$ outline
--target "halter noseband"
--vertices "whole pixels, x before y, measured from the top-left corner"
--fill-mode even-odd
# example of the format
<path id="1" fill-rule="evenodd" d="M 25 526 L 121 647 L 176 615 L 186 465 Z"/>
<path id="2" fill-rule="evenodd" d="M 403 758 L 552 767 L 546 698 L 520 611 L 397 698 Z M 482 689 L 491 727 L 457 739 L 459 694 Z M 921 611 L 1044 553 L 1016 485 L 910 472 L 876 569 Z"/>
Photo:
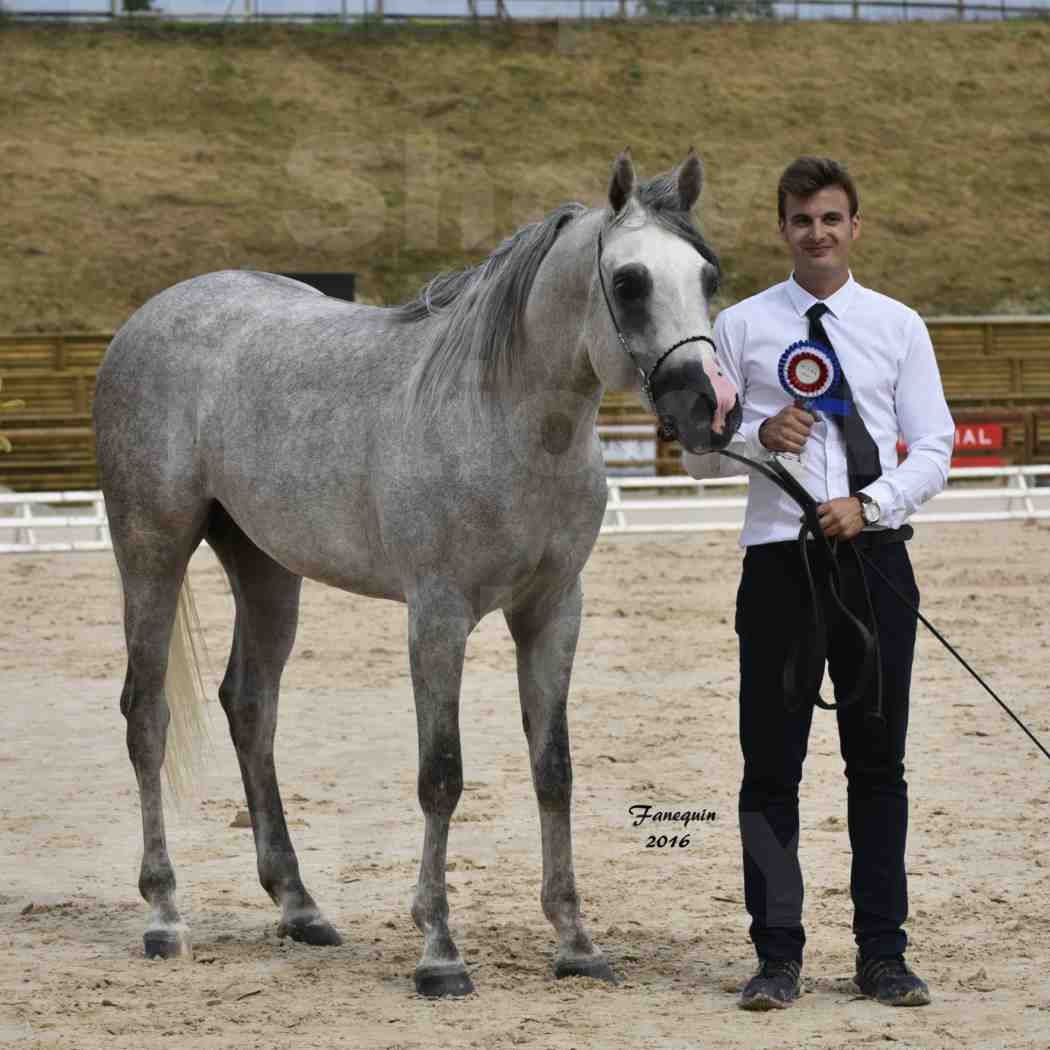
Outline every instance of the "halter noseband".
<path id="1" fill-rule="evenodd" d="M 652 387 L 654 377 L 662 364 L 673 352 L 681 347 L 694 342 L 707 342 L 714 352 L 716 348 L 712 339 L 702 334 L 685 338 L 675 343 L 660 356 L 647 374 L 639 362 L 619 324 L 605 285 L 601 264 L 603 249 L 603 231 L 599 230 L 597 242 L 597 269 L 601 288 L 610 318 L 620 343 L 628 357 L 638 370 L 642 380 L 642 389 L 645 396 L 655 411 L 656 407 Z"/>

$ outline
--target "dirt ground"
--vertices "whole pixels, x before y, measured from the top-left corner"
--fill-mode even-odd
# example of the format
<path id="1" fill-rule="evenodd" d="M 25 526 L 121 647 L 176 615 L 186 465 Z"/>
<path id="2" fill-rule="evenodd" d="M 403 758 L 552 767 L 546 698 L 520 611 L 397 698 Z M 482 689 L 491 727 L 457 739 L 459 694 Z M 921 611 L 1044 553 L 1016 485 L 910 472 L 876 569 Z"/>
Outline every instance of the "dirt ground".
<path id="1" fill-rule="evenodd" d="M 910 1047 L 1050 1047 L 1050 765 L 929 634 L 920 634 L 909 742 L 911 961 L 930 983 L 936 1002 L 923 1010 L 891 1010 L 858 998 L 853 988 L 844 785 L 832 714 L 817 712 L 803 791 L 802 861 L 807 877 L 807 993 L 790 1011 L 751 1016 L 736 1009 L 734 994 L 753 967 L 742 900 L 735 800 L 741 765 L 736 738 L 733 603 L 740 557 L 733 534 L 602 539 L 586 571 L 586 614 L 573 685 L 576 869 L 590 928 L 623 979 L 618 987 L 551 977 L 553 934 L 540 912 L 538 827 L 517 703 L 511 643 L 501 618 L 486 618 L 470 641 L 462 722 L 467 786 L 449 840 L 452 927 L 478 989 L 468 1000 L 429 1002 L 413 996 L 412 972 L 421 943 L 408 911 L 423 832 L 415 797 L 416 749 L 403 608 L 306 584 L 300 637 L 286 674 L 277 763 L 306 883 L 347 940 L 342 948 L 311 949 L 277 939 L 276 912 L 257 884 L 250 830 L 231 826 L 244 798 L 219 707 L 210 703 L 212 750 L 196 796 L 169 810 L 169 843 L 195 945 L 193 961 L 145 962 L 140 952 L 146 909 L 135 890 L 141 845 L 138 803 L 117 704 L 124 666 L 117 588 L 109 554 L 2 556 L 0 560 L 0 1045 L 94 1048 L 184 1047 L 537 1048 Z M 1050 528 L 1012 524 L 925 526 L 912 546 L 926 612 L 1046 741 L 1050 738 L 1048 697 Z M 221 569 L 203 550 L 191 570 L 210 652 L 208 683 L 214 695 L 229 642 L 232 605 Z M 646 848 L 647 829 L 631 826 L 630 805 L 713 810 L 716 820 L 691 825 L 688 848 Z"/>

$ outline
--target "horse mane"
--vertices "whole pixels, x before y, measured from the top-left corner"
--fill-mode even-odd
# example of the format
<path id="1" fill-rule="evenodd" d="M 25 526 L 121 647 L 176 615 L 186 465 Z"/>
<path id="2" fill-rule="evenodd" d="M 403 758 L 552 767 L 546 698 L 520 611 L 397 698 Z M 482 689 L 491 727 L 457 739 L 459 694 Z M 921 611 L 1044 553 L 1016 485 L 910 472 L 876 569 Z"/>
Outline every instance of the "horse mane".
<path id="1" fill-rule="evenodd" d="M 525 226 L 501 243 L 484 262 L 465 270 L 437 275 L 410 301 L 394 308 L 394 319 L 407 325 L 436 315 L 446 320 L 428 351 L 422 357 L 413 377 L 412 398 L 416 405 L 436 405 L 468 364 L 473 361 L 482 390 L 496 389 L 513 370 L 513 348 L 536 273 L 563 227 L 588 209 L 580 203 L 565 203 L 538 221 Z"/>
<path id="2" fill-rule="evenodd" d="M 471 363 L 476 373 L 472 385 L 482 392 L 500 389 L 514 369 L 514 346 L 537 271 L 563 227 L 589 210 L 581 203 L 564 203 L 538 221 L 524 226 L 506 240 L 482 263 L 461 271 L 439 274 L 426 284 L 414 299 L 392 309 L 395 321 L 408 325 L 434 316 L 446 319 L 430 348 L 421 357 L 413 375 L 411 401 L 414 407 L 436 407 Z M 675 179 L 666 173 L 636 187 L 636 199 L 654 221 L 687 241 L 720 272 L 718 258 L 681 206 Z M 607 223 L 609 228 L 617 226 L 631 209 L 625 208 Z"/>

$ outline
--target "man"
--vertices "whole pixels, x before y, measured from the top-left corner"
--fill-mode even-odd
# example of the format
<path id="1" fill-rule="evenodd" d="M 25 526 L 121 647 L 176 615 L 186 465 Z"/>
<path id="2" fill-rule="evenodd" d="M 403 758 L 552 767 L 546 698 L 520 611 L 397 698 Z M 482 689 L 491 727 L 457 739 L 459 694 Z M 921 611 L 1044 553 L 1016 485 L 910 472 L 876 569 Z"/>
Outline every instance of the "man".
<path id="1" fill-rule="evenodd" d="M 904 861 L 907 823 L 907 792 L 903 766 L 916 617 L 878 577 L 843 546 L 850 542 L 917 606 L 918 595 L 901 527 L 911 513 L 945 486 L 955 434 L 926 327 L 915 311 L 854 281 L 847 262 L 861 227 L 856 187 L 846 169 L 829 159 L 802 156 L 785 170 L 778 185 L 779 230 L 795 265 L 789 279 L 721 312 L 714 331 L 721 363 L 741 393 L 745 421 L 729 448 L 759 460 L 782 453 L 815 501 L 824 535 L 837 542 L 844 603 L 853 613 L 877 624 L 881 674 L 873 676 L 867 695 L 857 700 L 858 642 L 842 618 L 827 621 L 827 661 L 839 706 L 836 713 L 847 784 L 858 988 L 886 1005 L 921 1005 L 931 1001 L 926 984 L 905 965 L 907 889 Z M 745 768 L 739 799 L 746 905 L 760 968 L 742 992 L 740 1006 L 749 1009 L 783 1008 L 798 997 L 805 936 L 802 923 L 803 882 L 798 860 L 798 790 L 813 712 L 812 700 L 798 705 L 785 692 L 785 667 L 812 652 L 811 599 L 797 539 L 800 507 L 765 477 L 753 474 L 741 542 L 746 549 L 735 615 L 740 648 L 740 736 Z M 839 363 L 845 381 L 832 386 L 828 411 L 806 411 L 798 384 L 836 374 L 811 364 L 791 377 L 795 398 L 782 386 L 781 359 L 787 347 L 801 340 L 832 349 L 822 360 Z M 686 454 L 685 465 L 694 478 L 740 472 L 733 460 Z M 898 466 L 899 434 L 909 450 Z"/>

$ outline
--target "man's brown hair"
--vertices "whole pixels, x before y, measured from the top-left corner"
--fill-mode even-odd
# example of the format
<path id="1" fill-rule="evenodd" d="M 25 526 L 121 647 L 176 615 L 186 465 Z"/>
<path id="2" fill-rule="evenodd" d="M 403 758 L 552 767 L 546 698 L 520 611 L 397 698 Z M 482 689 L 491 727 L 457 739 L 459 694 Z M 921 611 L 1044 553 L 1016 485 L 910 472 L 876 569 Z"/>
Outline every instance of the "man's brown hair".
<path id="1" fill-rule="evenodd" d="M 789 193 L 797 198 L 806 199 L 823 189 L 833 186 L 840 186 L 847 194 L 851 218 L 857 214 L 859 209 L 859 199 L 855 185 L 847 170 L 835 160 L 813 156 L 801 156 L 790 164 L 781 175 L 778 185 L 778 216 L 781 223 L 786 220 L 785 207 L 786 197 Z"/>

